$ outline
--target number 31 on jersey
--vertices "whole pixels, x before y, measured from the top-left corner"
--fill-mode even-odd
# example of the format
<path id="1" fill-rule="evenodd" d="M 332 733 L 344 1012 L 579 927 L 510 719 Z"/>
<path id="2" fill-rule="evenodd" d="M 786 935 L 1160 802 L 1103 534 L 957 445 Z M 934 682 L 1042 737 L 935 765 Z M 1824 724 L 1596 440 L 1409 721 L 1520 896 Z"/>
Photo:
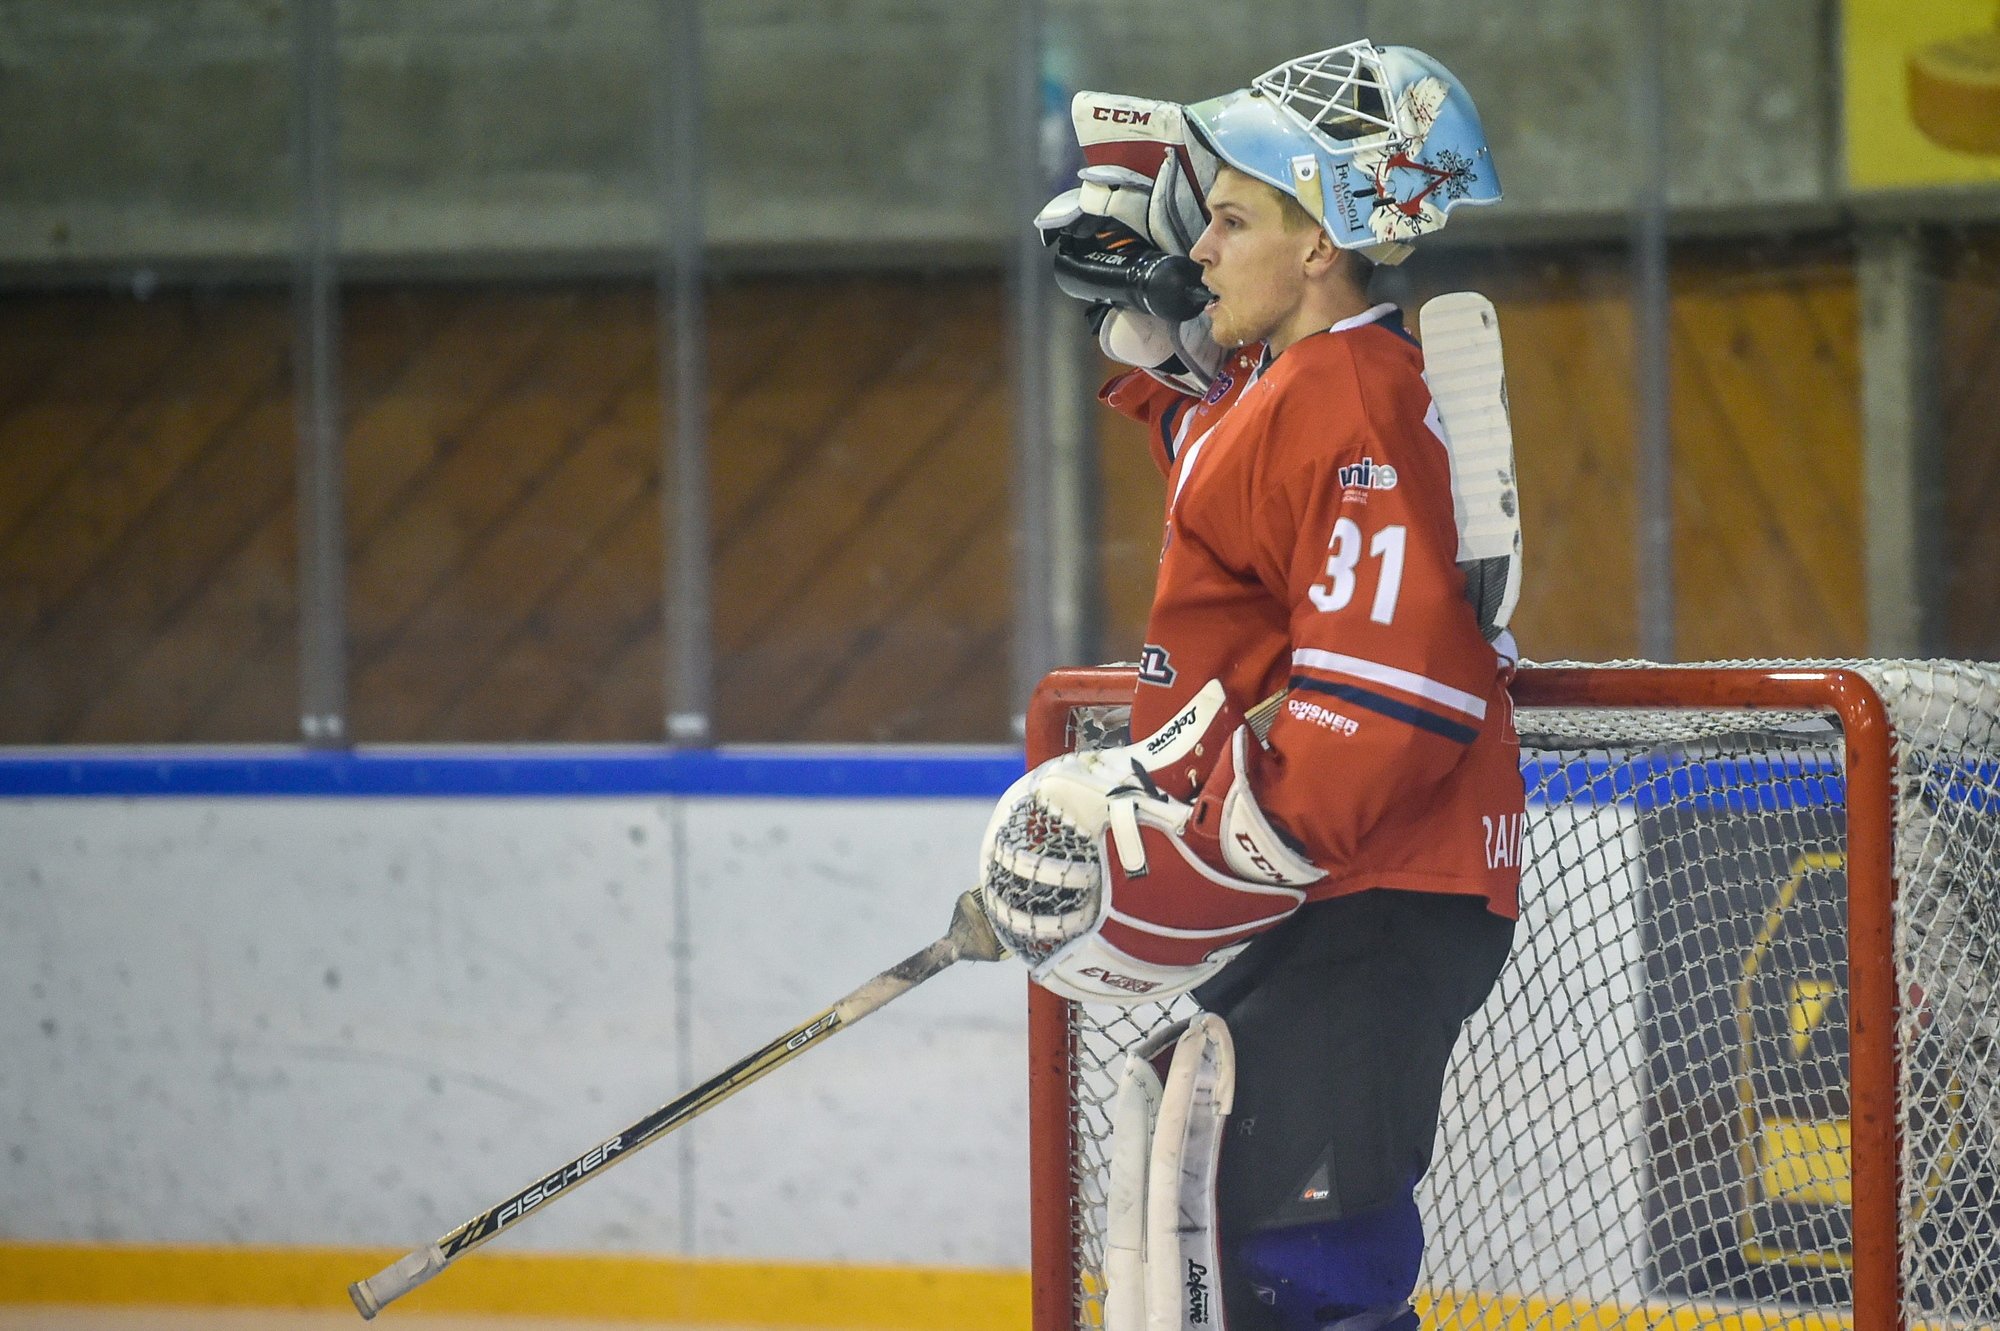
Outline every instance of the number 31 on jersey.
<path id="1" fill-rule="evenodd" d="M 1331 539 L 1324 581 L 1313 585 L 1308 592 L 1318 610 L 1332 612 L 1346 608 L 1355 596 L 1359 566 L 1363 558 L 1364 536 L 1359 524 L 1344 515 L 1336 522 Z M 1402 577 L 1407 530 L 1401 523 L 1382 527 L 1366 543 L 1366 552 L 1374 565 L 1375 579 L 1369 619 L 1385 625 L 1393 621 Z"/>

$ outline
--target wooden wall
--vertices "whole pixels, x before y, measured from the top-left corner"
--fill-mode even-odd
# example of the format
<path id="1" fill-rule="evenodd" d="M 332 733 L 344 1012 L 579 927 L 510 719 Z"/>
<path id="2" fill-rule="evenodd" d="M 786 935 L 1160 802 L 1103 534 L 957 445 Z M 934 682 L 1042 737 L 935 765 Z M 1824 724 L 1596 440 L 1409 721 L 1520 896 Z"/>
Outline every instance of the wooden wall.
<path id="1" fill-rule="evenodd" d="M 1955 247 L 1947 264 L 1942 299 L 1942 390 L 1945 427 L 1943 470 L 1944 638 L 1948 654 L 2000 659 L 2000 236 L 1985 236 Z"/>
<path id="2" fill-rule="evenodd" d="M 344 308 L 351 733 L 359 740 L 654 739 L 663 718 L 661 397 L 652 288 L 633 286 L 357 289 Z M 715 292 L 711 341 L 717 712 L 728 739 L 999 738 L 1007 731 L 1008 436 L 998 285 L 988 278 L 733 282 Z M 10 297 L 0 305 L 0 737 L 8 742 L 287 739 L 296 731 L 295 477 L 287 299 L 277 294 L 174 294 L 143 303 L 105 296 Z"/>
<path id="3" fill-rule="evenodd" d="M 294 733 L 292 625 L 292 419 L 287 360 L 291 323 L 285 298 L 256 294 L 222 297 L 184 295 L 148 302 L 93 296 L 10 296 L 0 308 L 0 601 L 0 734 L 17 743 L 153 738 L 278 738 Z M 274 699 L 246 725 L 222 721 L 242 687 Z M 238 663 L 267 641 L 275 646 L 264 678 L 242 678 Z"/>
<path id="4" fill-rule="evenodd" d="M 652 289 L 638 284 L 357 287 L 344 306 L 352 726 L 357 740 L 654 740 L 663 716 L 661 398 Z M 711 347 L 717 721 L 729 739 L 1005 739 L 1010 639 L 1009 419 L 1001 284 L 986 276 L 730 280 L 713 293 Z M 177 291 L 149 300 L 79 293 L 0 297 L 0 742 L 288 740 L 295 734 L 296 622 L 291 314 L 283 293 Z M 1673 314 L 1680 656 L 1854 655 L 1864 649 L 1856 304 L 1850 264 L 1839 252 L 1809 258 L 1688 254 L 1677 261 Z M 1636 653 L 1630 308 L 1622 259 L 1587 255 L 1441 267 L 1414 294 L 1472 284 L 1496 298 L 1507 342 L 1530 570 L 1518 627 L 1530 656 L 1610 659 Z M 1972 269 L 1979 299 L 1954 304 L 1950 364 L 1954 641 L 1963 652 L 1994 651 L 1997 625 L 1985 574 L 2000 549 L 2000 456 L 1987 423 L 2000 400 L 2000 283 Z M 1139 646 L 1158 542 L 1162 491 L 1133 428 L 1106 414 L 1103 432 L 1106 658 L 1131 658 Z"/>

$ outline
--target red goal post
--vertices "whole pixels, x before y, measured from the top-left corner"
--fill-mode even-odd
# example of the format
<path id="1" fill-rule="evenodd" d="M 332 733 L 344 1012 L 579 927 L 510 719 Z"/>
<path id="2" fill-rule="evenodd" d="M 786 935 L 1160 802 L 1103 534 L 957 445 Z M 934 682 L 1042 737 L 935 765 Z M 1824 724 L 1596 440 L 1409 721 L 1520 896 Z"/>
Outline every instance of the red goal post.
<path id="1" fill-rule="evenodd" d="M 1969 662 L 1524 666 L 1513 687 L 1531 799 L 1522 926 L 1510 972 L 1455 1059 L 1438 1159 L 1424 1185 L 1431 1240 L 1420 1299 L 1427 1326 L 1496 1328 L 1696 1325 L 1725 1312 L 1737 1326 L 1824 1324 L 1885 1331 L 1916 1323 L 1991 1325 L 2000 1312 L 1999 1095 L 1980 1090 L 2000 1073 L 2000 788 L 2000 670 Z M 1034 1331 L 1101 1326 L 1100 1241 L 1104 1108 L 1126 1048 L 1174 1010 L 1079 1007 L 1032 988 L 1029 1009 Z M 1128 666 L 1056 671 L 1036 691 L 1026 723 L 1030 764 L 1079 745 L 1115 742 L 1136 681 Z M 1920 889 L 1909 900 L 1899 941 L 1898 873 Z"/>

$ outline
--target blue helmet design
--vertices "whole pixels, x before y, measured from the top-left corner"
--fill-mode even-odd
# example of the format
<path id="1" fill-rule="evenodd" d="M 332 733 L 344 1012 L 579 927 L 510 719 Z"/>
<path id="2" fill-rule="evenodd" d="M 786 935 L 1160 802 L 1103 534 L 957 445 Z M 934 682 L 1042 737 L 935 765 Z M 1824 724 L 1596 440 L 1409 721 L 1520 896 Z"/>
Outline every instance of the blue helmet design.
<path id="1" fill-rule="evenodd" d="M 1440 62 L 1413 47 L 1376 47 L 1365 39 L 1291 60 L 1256 78 L 1250 88 L 1188 106 L 1186 115 L 1194 136 L 1221 161 L 1294 197 L 1340 247 L 1365 251 L 1378 261 L 1397 262 L 1408 253 L 1408 243 L 1440 228 L 1455 205 L 1496 203 L 1502 191 L 1476 108 L 1463 86 Z"/>

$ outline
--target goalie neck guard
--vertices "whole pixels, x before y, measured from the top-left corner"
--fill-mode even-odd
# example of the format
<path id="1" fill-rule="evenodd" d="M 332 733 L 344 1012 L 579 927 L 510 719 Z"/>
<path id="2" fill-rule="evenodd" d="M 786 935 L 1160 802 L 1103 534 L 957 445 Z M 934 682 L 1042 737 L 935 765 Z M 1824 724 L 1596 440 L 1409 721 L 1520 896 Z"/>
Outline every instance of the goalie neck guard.
<path id="1" fill-rule="evenodd" d="M 1298 200 L 1340 247 L 1362 251 L 1378 262 L 1399 262 L 1409 242 L 1441 228 L 1453 206 L 1498 202 L 1502 192 L 1482 126 L 1469 94 L 1444 65 L 1414 47 L 1380 47 L 1364 39 L 1288 61 L 1253 80 L 1252 87 L 1188 106 L 1187 122 L 1204 145 L 1224 162 Z"/>

